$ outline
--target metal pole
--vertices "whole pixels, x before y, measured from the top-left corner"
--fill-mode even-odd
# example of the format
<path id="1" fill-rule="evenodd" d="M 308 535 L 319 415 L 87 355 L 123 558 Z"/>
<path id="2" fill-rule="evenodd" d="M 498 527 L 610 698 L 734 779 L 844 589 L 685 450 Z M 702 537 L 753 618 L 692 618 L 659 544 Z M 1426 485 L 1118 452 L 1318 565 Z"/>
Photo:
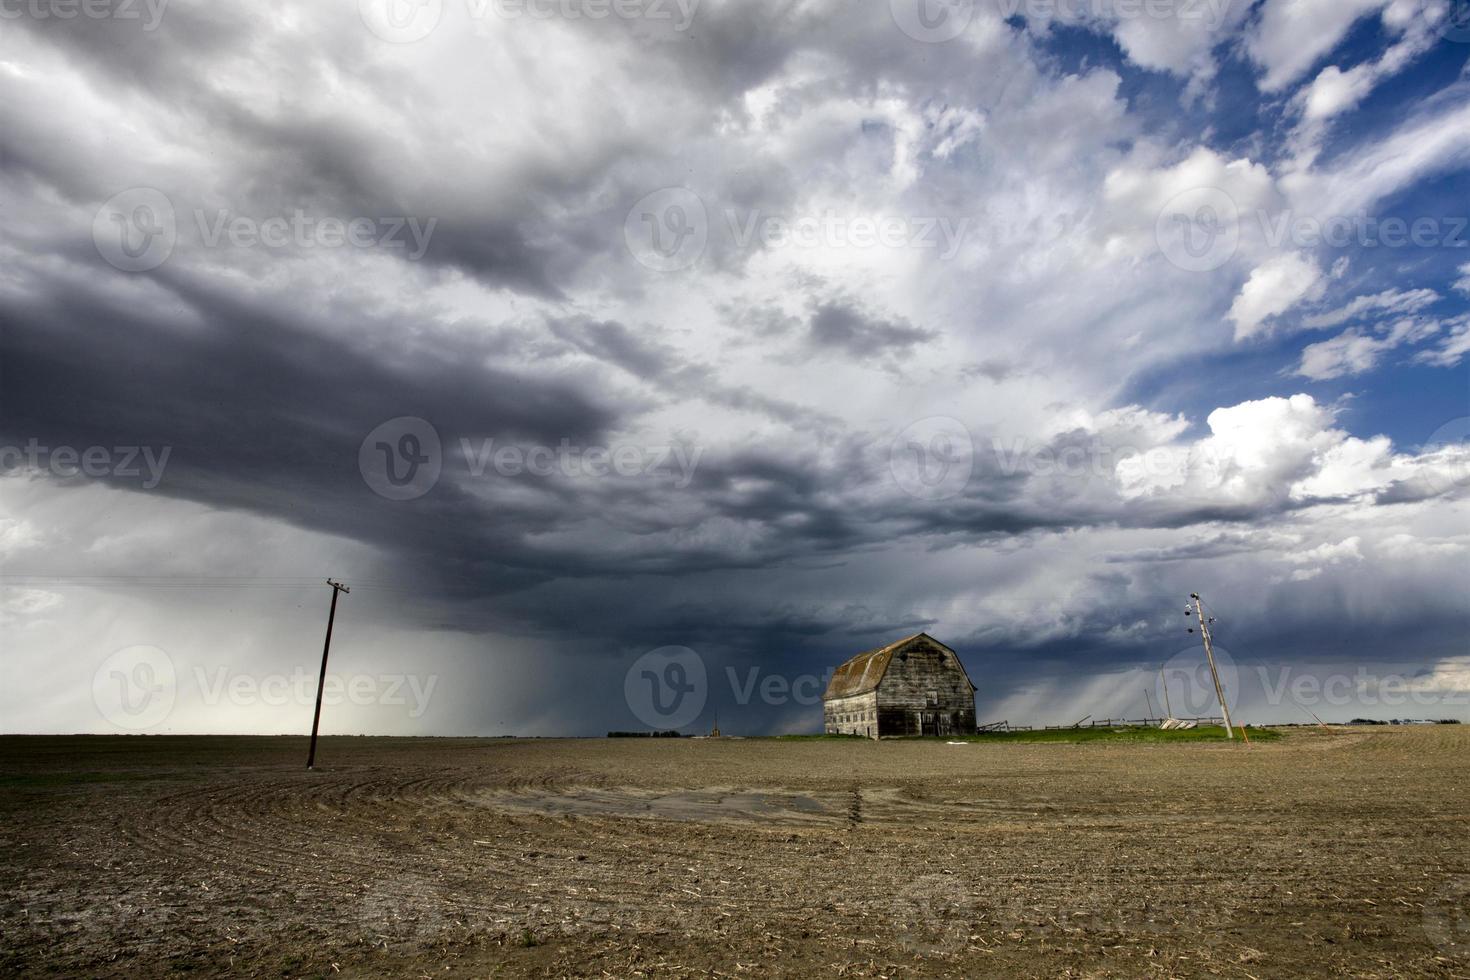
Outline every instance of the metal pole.
<path id="1" fill-rule="evenodd" d="M 314 765 L 327 664 L 338 596 L 339 592 L 351 592 L 346 585 L 328 579 L 327 582 L 333 589 L 322 659 L 311 735 L 307 769 L 311 770 Z"/>
<path id="2" fill-rule="evenodd" d="M 1204 645 L 1218 699 L 1221 706 L 1224 723 L 1228 737 L 1233 740 L 1235 736 L 1224 693 L 1218 674 L 1212 648 L 1211 638 L 1208 625 L 1208 621 L 1202 606 L 1202 601 L 1198 594 L 1192 594 L 1191 598 L 1195 601 L 1196 609 Z"/>

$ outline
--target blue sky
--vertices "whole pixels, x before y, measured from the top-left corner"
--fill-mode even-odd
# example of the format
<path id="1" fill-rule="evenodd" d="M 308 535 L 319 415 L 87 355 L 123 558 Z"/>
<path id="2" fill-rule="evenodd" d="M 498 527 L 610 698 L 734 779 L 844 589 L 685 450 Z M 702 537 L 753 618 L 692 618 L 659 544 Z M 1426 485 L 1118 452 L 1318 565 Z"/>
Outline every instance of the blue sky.
<path id="1" fill-rule="evenodd" d="M 1280 159 L 1280 142 L 1289 135 L 1296 118 L 1288 95 L 1264 96 L 1257 84 L 1259 69 L 1234 38 L 1223 39 L 1216 49 L 1220 73 L 1208 97 L 1189 98 L 1186 79 L 1134 64 L 1112 38 L 1081 27 L 1057 27 L 1039 44 L 1067 72 L 1103 66 L 1121 75 L 1120 96 L 1155 129 L 1200 136 L 1199 141 L 1222 152 L 1245 152 L 1258 147 L 1260 160 Z M 1328 403 L 1352 396 L 1343 418 L 1355 432 L 1372 428 L 1410 446 L 1446 421 L 1470 411 L 1470 381 L 1465 373 L 1398 361 L 1351 377 L 1304 383 L 1303 388 Z M 1302 337 L 1287 334 L 1253 348 L 1211 353 L 1208 378 L 1171 366 L 1135 379 L 1134 395 L 1158 410 L 1198 414 L 1220 403 L 1263 397 L 1280 388 L 1282 372 L 1290 372 L 1304 346 Z M 1383 81 L 1336 124 L 1323 141 L 1320 159 L 1324 164 L 1389 133 L 1421 102 L 1457 87 L 1464 77 L 1470 45 L 1445 42 L 1430 46 L 1408 69 Z M 1392 249 L 1354 245 L 1321 248 L 1321 264 L 1347 260 L 1351 287 L 1360 293 L 1397 287 L 1433 289 L 1441 298 L 1427 309 L 1448 318 L 1470 309 L 1466 293 L 1453 287 L 1466 276 L 1461 269 L 1470 259 L 1470 231 L 1441 248 Z M 1378 218 L 1460 217 L 1466 210 L 1470 179 L 1462 168 L 1406 185 L 1372 212 Z M 1347 68 L 1372 62 L 1396 38 L 1379 17 L 1364 16 L 1315 65 Z"/>
<path id="2" fill-rule="evenodd" d="M 3 237 L 0 241 L 0 615 L 14 684 L 0 694 L 7 731 L 297 731 L 310 709 L 289 679 L 316 666 L 328 575 L 353 584 L 338 622 L 333 665 L 365 692 L 328 712 L 327 730 L 449 734 L 590 734 L 662 721 L 627 683 L 656 651 L 687 650 L 703 672 L 690 730 L 811 731 L 819 706 L 732 689 L 730 674 L 806 682 L 853 654 L 923 628 L 959 651 L 977 682 L 980 715 L 1040 724 L 1128 713 L 1162 666 L 1192 672 L 1200 650 L 1179 620 L 1184 595 L 1200 590 L 1222 611 L 1244 721 L 1301 720 L 1301 708 L 1272 695 L 1282 678 L 1354 674 L 1349 703 L 1314 703 L 1324 716 L 1467 715 L 1470 543 L 1470 87 L 1465 5 L 1444 0 L 1077 0 L 899 0 L 869 5 L 709 0 L 599 7 L 576 0 L 242 4 L 154 0 L 133 20 L 104 4 L 68 19 L 31 4 L 0 33 Z M 1378 696 L 1403 678 L 1421 698 L 1406 707 Z M 1420 238 L 1369 245 L 1396 221 Z"/>

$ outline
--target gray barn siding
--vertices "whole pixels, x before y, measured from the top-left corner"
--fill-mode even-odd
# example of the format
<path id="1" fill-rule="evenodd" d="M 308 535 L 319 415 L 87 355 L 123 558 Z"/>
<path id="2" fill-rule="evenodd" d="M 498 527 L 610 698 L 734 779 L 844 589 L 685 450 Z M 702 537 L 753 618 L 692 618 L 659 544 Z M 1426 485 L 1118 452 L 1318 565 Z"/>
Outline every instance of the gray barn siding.
<path id="1" fill-rule="evenodd" d="M 948 735 L 973 733 L 976 725 L 974 694 L 968 679 L 952 655 L 922 637 L 894 655 L 876 691 L 878 703 L 879 729 L 882 735 Z"/>
<path id="2" fill-rule="evenodd" d="M 836 699 L 824 702 L 824 731 L 829 734 L 860 735 L 873 738 L 877 733 L 879 722 L 877 710 L 877 691 L 864 694 L 846 698 Z"/>

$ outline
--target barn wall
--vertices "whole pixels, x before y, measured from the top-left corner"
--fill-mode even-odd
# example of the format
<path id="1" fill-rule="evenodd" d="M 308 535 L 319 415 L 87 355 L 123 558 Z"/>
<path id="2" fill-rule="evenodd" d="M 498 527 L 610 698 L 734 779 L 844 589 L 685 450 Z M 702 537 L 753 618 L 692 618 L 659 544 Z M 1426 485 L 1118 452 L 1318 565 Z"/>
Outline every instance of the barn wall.
<path id="1" fill-rule="evenodd" d="M 876 737 L 878 724 L 876 691 L 849 697 L 824 701 L 824 729 L 826 734 L 843 734 Z"/>
<path id="2" fill-rule="evenodd" d="M 976 725 L 974 693 L 964 672 L 955 657 L 936 644 L 921 638 L 895 654 L 876 692 L 878 723 L 881 735 L 952 735 L 973 733 Z"/>

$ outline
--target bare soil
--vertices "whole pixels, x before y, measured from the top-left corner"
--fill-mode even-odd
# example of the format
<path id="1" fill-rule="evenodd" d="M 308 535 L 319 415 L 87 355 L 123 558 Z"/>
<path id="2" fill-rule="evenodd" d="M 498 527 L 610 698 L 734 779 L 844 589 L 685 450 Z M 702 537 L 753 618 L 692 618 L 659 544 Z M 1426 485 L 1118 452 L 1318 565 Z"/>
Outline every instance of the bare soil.
<path id="1" fill-rule="evenodd" d="M 1470 725 L 1300 733 L 1261 744 L 946 744 L 942 741 L 324 739 L 316 772 L 304 771 L 302 738 L 0 738 L 0 972 L 8 974 L 322 976 L 681 976 L 1470 977 Z"/>

